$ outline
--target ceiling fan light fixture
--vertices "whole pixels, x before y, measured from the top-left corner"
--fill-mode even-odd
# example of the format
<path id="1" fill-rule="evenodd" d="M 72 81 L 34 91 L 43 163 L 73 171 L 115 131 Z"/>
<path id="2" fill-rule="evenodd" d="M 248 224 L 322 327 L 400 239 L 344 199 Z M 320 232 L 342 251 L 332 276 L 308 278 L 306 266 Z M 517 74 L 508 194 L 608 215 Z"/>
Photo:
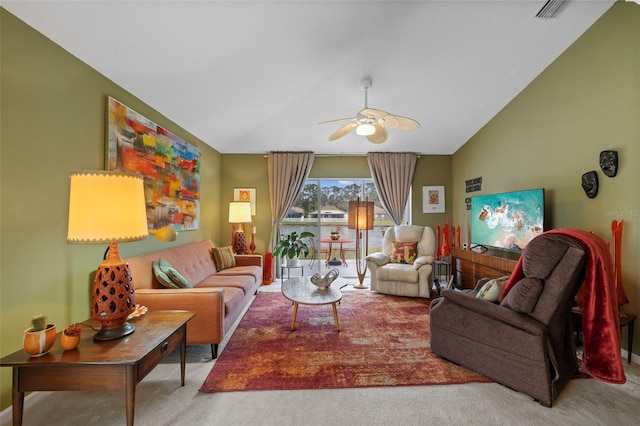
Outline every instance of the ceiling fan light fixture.
<path id="1" fill-rule="evenodd" d="M 356 129 L 356 132 L 358 135 L 365 136 L 371 135 L 375 133 L 375 126 L 371 124 L 367 123 L 363 123 L 365 124 L 359 124 Z"/>

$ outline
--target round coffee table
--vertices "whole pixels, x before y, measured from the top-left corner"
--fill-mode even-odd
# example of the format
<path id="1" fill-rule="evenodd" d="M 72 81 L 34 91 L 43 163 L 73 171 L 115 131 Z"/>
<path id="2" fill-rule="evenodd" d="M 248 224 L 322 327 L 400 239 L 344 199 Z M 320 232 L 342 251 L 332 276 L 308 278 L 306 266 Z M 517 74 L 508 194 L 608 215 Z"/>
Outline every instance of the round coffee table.
<path id="1" fill-rule="evenodd" d="M 325 290 L 321 290 L 311 282 L 309 277 L 296 277 L 287 280 L 282 283 L 281 290 L 284 297 L 291 301 L 294 307 L 293 316 L 291 326 L 291 331 L 295 331 L 295 325 L 298 307 L 299 304 L 306 305 L 320 305 L 331 304 L 333 308 L 333 313 L 337 331 L 340 331 L 338 316 L 336 305 L 341 299 L 342 295 L 335 282 Z"/>

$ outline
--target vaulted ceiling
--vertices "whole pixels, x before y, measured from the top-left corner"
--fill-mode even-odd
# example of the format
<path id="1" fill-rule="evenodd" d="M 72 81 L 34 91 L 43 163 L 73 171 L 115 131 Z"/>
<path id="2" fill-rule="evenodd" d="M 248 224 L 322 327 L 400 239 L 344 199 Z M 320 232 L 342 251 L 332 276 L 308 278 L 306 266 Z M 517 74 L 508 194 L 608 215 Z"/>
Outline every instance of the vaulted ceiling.
<path id="1" fill-rule="evenodd" d="M 547 0 L 495 1 L 481 0 L 401 1 L 73 1 L 2 1 L 2 6 L 77 57 L 221 153 L 256 153 L 285 150 L 311 150 L 317 153 L 354 154 L 376 151 L 452 154 L 489 121 L 612 6 L 614 0 L 575 0 L 567 2 L 555 18 L 542 19 L 535 16 Z M 344 123 L 317 124 L 322 121 L 353 116 L 364 107 L 364 94 L 359 85 L 364 76 L 374 80 L 368 95 L 368 106 L 418 120 L 422 127 L 412 133 L 390 128 L 387 143 L 375 145 L 353 132 L 331 143 L 327 137 Z"/>

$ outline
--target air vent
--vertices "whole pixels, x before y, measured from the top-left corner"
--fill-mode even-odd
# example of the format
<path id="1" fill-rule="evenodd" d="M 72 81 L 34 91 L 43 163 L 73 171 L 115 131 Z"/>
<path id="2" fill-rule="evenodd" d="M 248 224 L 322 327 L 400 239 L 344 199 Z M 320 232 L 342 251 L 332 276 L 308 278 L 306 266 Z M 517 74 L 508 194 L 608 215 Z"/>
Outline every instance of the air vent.
<path id="1" fill-rule="evenodd" d="M 537 13 L 535 16 L 542 19 L 552 19 L 557 17 L 558 15 L 571 0 L 548 0 Z"/>

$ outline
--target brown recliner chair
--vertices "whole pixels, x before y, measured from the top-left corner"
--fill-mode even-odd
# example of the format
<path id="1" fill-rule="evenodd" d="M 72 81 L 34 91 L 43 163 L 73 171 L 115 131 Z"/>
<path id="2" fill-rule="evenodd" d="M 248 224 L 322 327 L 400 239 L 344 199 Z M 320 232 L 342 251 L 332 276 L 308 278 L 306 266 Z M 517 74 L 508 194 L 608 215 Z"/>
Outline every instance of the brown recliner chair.
<path id="1" fill-rule="evenodd" d="M 509 292 L 507 297 L 499 304 L 475 297 L 486 280 L 481 280 L 473 291 L 444 290 L 441 297 L 431 302 L 430 321 L 431 351 L 444 358 L 482 374 L 508 387 L 529 395 L 545 406 L 551 406 L 566 383 L 576 373 L 578 365 L 571 323 L 571 310 L 575 296 L 583 281 L 587 255 L 585 248 L 575 239 L 563 235 L 549 234 L 536 237 L 527 246 L 522 255 L 524 277 Z"/>

